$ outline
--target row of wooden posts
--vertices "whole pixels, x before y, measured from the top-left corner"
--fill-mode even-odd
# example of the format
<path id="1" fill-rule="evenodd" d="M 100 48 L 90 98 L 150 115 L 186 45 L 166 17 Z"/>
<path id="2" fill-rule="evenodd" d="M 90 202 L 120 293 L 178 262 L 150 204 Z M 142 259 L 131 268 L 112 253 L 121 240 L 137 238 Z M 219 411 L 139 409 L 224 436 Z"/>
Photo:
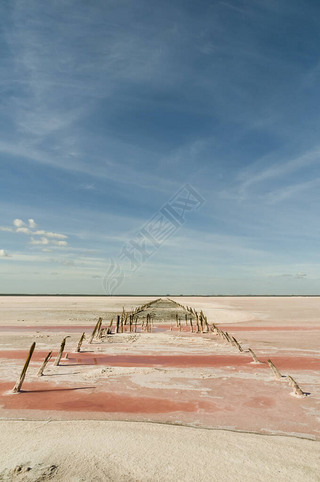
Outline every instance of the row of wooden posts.
<path id="1" fill-rule="evenodd" d="M 236 347 L 240 352 L 244 352 L 244 350 L 236 338 L 227 332 L 220 329 L 217 325 L 213 323 L 209 325 L 207 319 L 202 310 L 199 313 L 191 307 L 185 306 L 173 300 L 169 300 L 182 308 L 185 312 L 185 321 L 186 327 L 189 319 L 191 332 L 194 332 L 193 327 L 193 319 L 195 322 L 197 333 L 206 333 L 211 331 L 222 338 L 225 341 Z M 137 331 L 138 314 L 145 310 L 158 301 L 158 299 L 138 307 L 130 313 L 126 312 L 124 308 L 121 315 L 117 315 L 115 333 L 123 333 L 124 329 L 124 325 L 128 324 L 130 332 Z M 113 318 L 106 329 L 102 327 L 102 318 L 100 317 L 97 322 L 90 337 L 89 342 L 91 344 L 95 337 L 101 339 L 105 336 L 112 333 Z M 21 373 L 13 389 L 14 393 L 20 392 L 23 384 L 30 361 L 36 345 L 35 341 L 31 346 L 28 355 Z M 307 396 L 291 376 L 286 376 L 287 379 L 293 388 L 296 395 L 300 397 Z M 59 352 L 54 362 L 54 366 L 58 366 L 61 360 L 68 336 L 63 338 L 61 343 Z M 153 322 L 151 315 L 147 313 L 146 320 L 142 322 L 142 327 L 148 332 L 152 330 Z M 274 375 L 278 380 L 284 377 L 269 358 L 267 362 Z M 37 376 L 42 376 L 45 368 L 52 356 L 52 351 L 50 351 L 45 358 L 38 372 Z M 85 332 L 83 332 L 77 345 L 76 352 L 80 352 L 82 344 L 85 339 Z M 262 363 L 251 348 L 247 348 L 255 363 Z M 176 313 L 176 325 L 181 332 L 181 320 Z"/>
<path id="2" fill-rule="evenodd" d="M 124 306 L 121 315 L 117 315 L 115 333 L 123 333 L 123 326 L 128 323 L 130 332 L 137 332 L 138 314 L 144 311 L 160 299 L 157 299 L 138 307 L 130 313 L 125 311 Z M 13 389 L 13 393 L 16 393 L 20 392 L 26 375 L 27 370 L 31 360 L 36 344 L 34 341 L 30 348 L 24 365 L 20 375 Z M 102 339 L 104 336 L 112 333 L 113 318 L 107 328 L 102 328 L 102 318 L 100 317 L 97 322 L 90 337 L 89 343 L 91 344 L 95 337 Z M 59 366 L 65 347 L 66 341 L 69 336 L 63 338 L 61 343 L 59 352 L 54 362 L 53 366 Z M 52 351 L 50 351 L 45 358 L 38 372 L 37 376 L 42 376 L 46 367 L 52 356 Z M 150 314 L 147 314 L 146 324 L 142 323 L 142 329 L 145 325 L 145 331 L 151 331 L 153 322 Z M 83 343 L 85 339 L 85 332 L 83 332 L 77 345 L 76 352 L 80 352 Z"/>
<path id="3" fill-rule="evenodd" d="M 209 331 L 209 326 L 207 319 L 202 310 L 198 313 L 191 307 L 185 306 L 173 300 L 169 300 L 171 301 L 195 317 L 196 320 L 197 330 L 195 331 L 203 333 Z M 272 361 L 268 358 L 267 362 L 276 379 L 282 380 L 283 378 L 287 379 L 290 385 L 294 390 L 294 394 L 300 397 L 304 397 L 308 394 L 304 393 L 295 380 L 289 375 L 285 376 L 281 374 Z M 227 332 L 220 329 L 216 324 L 212 323 L 211 326 L 211 331 L 222 338 L 225 341 L 236 347 L 240 352 L 244 352 L 243 348 L 236 338 Z M 251 348 L 248 348 L 248 351 L 252 357 L 254 362 L 258 364 L 262 363 Z M 181 321 L 176 314 L 176 324 L 181 332 Z M 193 332 L 192 318 L 190 316 L 190 323 L 191 331 Z M 186 324 L 187 327 L 187 313 L 185 316 Z"/>

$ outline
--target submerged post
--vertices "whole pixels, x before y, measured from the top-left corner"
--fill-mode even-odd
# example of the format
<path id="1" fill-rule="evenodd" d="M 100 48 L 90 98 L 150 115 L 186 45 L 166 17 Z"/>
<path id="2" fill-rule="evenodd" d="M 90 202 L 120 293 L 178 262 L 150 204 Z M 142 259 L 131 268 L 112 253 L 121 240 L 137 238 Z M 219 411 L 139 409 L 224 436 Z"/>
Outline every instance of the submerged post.
<path id="1" fill-rule="evenodd" d="M 50 351 L 47 355 L 42 364 L 37 374 L 38 377 L 42 376 L 45 368 L 47 364 L 51 357 L 52 353 L 52 351 Z"/>
<path id="2" fill-rule="evenodd" d="M 20 376 L 15 385 L 13 389 L 14 394 L 15 393 L 20 392 L 22 385 L 24 381 L 27 370 L 33 353 L 35 348 L 36 344 L 34 341 L 29 350 L 29 352 L 23 368 L 21 372 Z"/>

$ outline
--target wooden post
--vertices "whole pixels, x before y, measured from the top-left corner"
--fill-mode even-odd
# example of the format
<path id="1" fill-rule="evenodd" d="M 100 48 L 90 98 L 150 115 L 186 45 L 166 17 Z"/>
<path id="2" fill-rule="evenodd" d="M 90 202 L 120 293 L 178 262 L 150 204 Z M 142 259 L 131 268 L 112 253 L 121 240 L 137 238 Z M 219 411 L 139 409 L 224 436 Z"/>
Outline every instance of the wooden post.
<path id="1" fill-rule="evenodd" d="M 66 336 L 62 341 L 59 352 L 58 356 L 57 356 L 53 365 L 55 366 L 59 366 L 59 365 L 63 352 L 66 343 L 66 339 L 70 336 Z"/>
<path id="2" fill-rule="evenodd" d="M 281 373 L 279 371 L 275 366 L 269 358 L 267 361 L 270 368 L 274 374 L 277 379 L 281 379 L 282 377 Z"/>
<path id="3" fill-rule="evenodd" d="M 250 353 L 255 363 L 261 363 L 260 361 L 255 354 L 249 347 L 248 350 Z"/>
<path id="4" fill-rule="evenodd" d="M 243 350 L 240 344 L 236 339 L 237 338 L 233 337 L 232 338 L 235 344 L 241 353 L 242 351 L 243 353 Z"/>
<path id="5" fill-rule="evenodd" d="M 31 346 L 29 350 L 29 352 L 23 368 L 21 372 L 20 376 L 15 385 L 13 389 L 14 394 L 15 393 L 20 392 L 22 385 L 24 381 L 27 370 L 33 353 L 36 345 L 35 341 Z"/>
<path id="6" fill-rule="evenodd" d="M 190 316 L 190 323 L 191 331 L 193 334 L 193 326 L 192 319 Z"/>
<path id="7" fill-rule="evenodd" d="M 288 376 L 288 379 L 290 384 L 294 389 L 294 394 L 300 397 L 305 397 L 307 394 L 303 392 L 299 385 L 296 382 L 291 376 Z"/>
<path id="8" fill-rule="evenodd" d="M 77 346 L 76 352 L 80 352 L 81 346 L 85 338 L 85 332 L 83 332 Z"/>
<path id="9" fill-rule="evenodd" d="M 119 333 L 120 317 L 120 315 L 117 315 L 116 331 L 116 333 Z"/>
<path id="10" fill-rule="evenodd" d="M 102 318 L 99 318 L 92 333 L 89 343 L 91 344 L 97 332 L 97 331 L 100 327 L 102 322 Z"/>
<path id="11" fill-rule="evenodd" d="M 97 337 L 100 339 L 102 338 L 103 332 L 102 323 L 102 318 L 100 318 L 101 321 L 100 321 L 97 333 Z"/>
<path id="12" fill-rule="evenodd" d="M 52 353 L 52 351 L 50 351 L 44 360 L 41 367 L 38 372 L 37 375 L 38 377 L 42 376 L 45 368 L 47 364 L 51 357 Z"/>

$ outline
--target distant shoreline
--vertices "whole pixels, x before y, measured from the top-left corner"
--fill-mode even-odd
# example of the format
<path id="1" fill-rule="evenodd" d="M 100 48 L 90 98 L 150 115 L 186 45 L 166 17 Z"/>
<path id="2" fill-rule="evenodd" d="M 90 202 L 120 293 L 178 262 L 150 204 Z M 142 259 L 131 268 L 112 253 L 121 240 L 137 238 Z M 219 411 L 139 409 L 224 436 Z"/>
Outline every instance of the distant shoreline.
<path id="1" fill-rule="evenodd" d="M 255 294 L 257 295 L 247 294 L 242 295 L 240 294 L 212 294 L 208 295 L 202 294 L 140 294 L 115 294 L 111 295 L 103 294 L 54 294 L 50 293 L 42 294 L 33 293 L 35 294 L 25 293 L 0 293 L 0 297 L 7 296 L 17 297 L 21 296 L 40 297 L 103 297 L 148 297 L 152 298 L 157 297 L 199 297 L 215 297 L 219 298 L 224 297 L 277 297 L 320 297 L 320 294 L 294 294 L 290 295 L 286 294 Z"/>

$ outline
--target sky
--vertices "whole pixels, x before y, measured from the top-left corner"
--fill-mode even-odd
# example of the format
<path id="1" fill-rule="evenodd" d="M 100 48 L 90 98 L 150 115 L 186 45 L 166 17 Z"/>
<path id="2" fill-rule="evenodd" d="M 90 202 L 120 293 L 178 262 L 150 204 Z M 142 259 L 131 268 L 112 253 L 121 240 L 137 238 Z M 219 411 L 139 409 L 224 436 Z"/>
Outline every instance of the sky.
<path id="1" fill-rule="evenodd" d="M 0 133 L 0 293 L 153 294 L 289 294 L 320 294 L 319 213 L 320 162 L 320 49 L 320 3 L 316 0 L 161 0 L 58 0 L 51 2 L 36 0 L 3 0 L 0 5 L 0 84 L 1 88 Z M 179 212 L 181 222 L 160 242 L 153 244 L 145 238 L 135 254 L 132 249 L 146 226 L 185 191 L 197 194 Z M 139 260 L 135 265 L 127 255 L 128 247 Z"/>

